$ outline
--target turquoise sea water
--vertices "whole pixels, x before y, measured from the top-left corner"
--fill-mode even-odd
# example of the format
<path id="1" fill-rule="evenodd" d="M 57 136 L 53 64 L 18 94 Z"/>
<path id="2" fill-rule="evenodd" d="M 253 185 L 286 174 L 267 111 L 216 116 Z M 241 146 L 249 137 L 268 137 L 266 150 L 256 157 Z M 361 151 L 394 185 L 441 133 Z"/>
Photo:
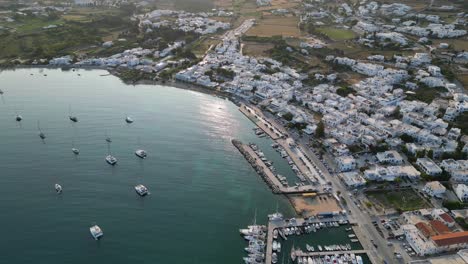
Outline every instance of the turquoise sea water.
<path id="1" fill-rule="evenodd" d="M 240 263 L 246 243 L 239 237 L 238 229 L 251 223 L 256 209 L 259 222 L 266 223 L 266 215 L 276 209 L 277 203 L 284 214 L 292 215 L 292 209 L 284 197 L 274 195 L 230 142 L 234 138 L 257 143 L 269 158 L 274 159 L 278 173 L 290 175 L 290 167 L 270 148 L 270 139 L 259 139 L 252 133 L 253 124 L 239 112 L 236 106 L 229 101 L 209 95 L 170 87 L 150 85 L 127 86 L 117 78 L 99 70 L 74 72 L 57 70 L 22 69 L 0 72 L 0 87 L 4 92 L 0 102 L 0 206 L 1 212 L 0 263 Z M 104 158 L 109 151 L 105 139 L 106 132 L 112 138 L 111 153 L 118 158 L 118 166 L 112 167 L 104 162 Z M 96 243 L 89 234 L 89 226 L 96 223 L 104 230 L 104 238 Z M 150 189 L 151 195 L 141 198 L 134 192 L 133 186 L 141 182 Z M 138 159 L 133 153 L 138 147 L 147 150 L 149 157 L 145 160 Z M 80 120 L 74 125 L 68 120 L 69 108 Z M 54 183 L 60 183 L 64 189 L 62 196 L 54 192 Z M 37 121 L 47 137 L 43 143 L 38 135 Z M 82 152 L 76 158 L 71 151 L 73 143 Z M 124 122 L 125 115 L 131 115 L 135 122 L 129 125 Z M 16 112 L 24 117 L 20 125 L 15 121 Z"/>

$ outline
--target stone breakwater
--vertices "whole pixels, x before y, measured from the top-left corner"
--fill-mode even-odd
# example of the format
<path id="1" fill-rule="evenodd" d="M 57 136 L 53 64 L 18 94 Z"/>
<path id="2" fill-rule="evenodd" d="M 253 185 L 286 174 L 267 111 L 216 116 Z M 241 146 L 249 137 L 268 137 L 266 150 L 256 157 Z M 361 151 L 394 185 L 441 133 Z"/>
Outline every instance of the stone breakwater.
<path id="1" fill-rule="evenodd" d="M 271 180 L 268 176 L 266 170 L 268 170 L 269 169 L 259 164 L 259 160 L 255 157 L 250 154 L 245 148 L 249 147 L 241 142 L 241 141 L 234 139 L 231 140 L 232 143 L 252 166 L 260 177 L 265 181 L 272 191 L 273 193 L 277 194 L 281 194 L 282 192 Z"/>

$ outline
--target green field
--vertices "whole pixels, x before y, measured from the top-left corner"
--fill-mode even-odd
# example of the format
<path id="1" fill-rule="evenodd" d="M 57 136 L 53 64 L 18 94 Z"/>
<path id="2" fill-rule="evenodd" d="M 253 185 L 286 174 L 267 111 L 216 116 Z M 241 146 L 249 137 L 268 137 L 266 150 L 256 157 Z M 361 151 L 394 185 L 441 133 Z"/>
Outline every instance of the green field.
<path id="1" fill-rule="evenodd" d="M 103 41 L 114 40 L 119 37 L 120 32 L 127 32 L 133 28 L 135 24 L 129 19 L 133 11 L 123 8 L 95 8 L 91 9 L 87 8 L 82 9 L 78 8 L 66 14 L 54 13 L 50 13 L 49 16 L 38 16 L 31 14 L 23 16 L 15 16 L 13 22 L 1 22 L 0 25 L 7 29 L 0 32 L 0 63 L 8 64 L 10 60 L 19 59 L 22 61 L 26 61 L 30 59 L 36 59 L 49 58 L 79 52 L 86 50 L 99 48 Z M 56 25 L 56 28 L 43 28 L 50 25 Z"/>
<path id="2" fill-rule="evenodd" d="M 374 202 L 379 204 L 383 207 L 387 209 L 392 208 L 398 209 L 404 211 L 410 211 L 428 207 L 431 206 L 414 191 L 410 189 L 405 190 L 389 191 L 372 191 L 366 193 L 369 199 Z"/>
<path id="3" fill-rule="evenodd" d="M 331 27 L 318 27 L 320 28 L 316 28 L 316 31 L 326 35 L 331 39 L 336 41 L 352 39 L 356 36 L 354 32 L 350 30 Z"/>

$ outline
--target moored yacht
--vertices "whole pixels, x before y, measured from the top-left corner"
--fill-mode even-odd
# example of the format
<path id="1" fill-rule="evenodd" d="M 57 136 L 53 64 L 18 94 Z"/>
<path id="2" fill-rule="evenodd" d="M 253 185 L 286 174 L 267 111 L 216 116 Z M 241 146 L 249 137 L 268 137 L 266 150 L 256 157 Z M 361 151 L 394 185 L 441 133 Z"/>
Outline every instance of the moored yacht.
<path id="1" fill-rule="evenodd" d="M 107 155 L 105 159 L 107 163 L 113 166 L 117 163 L 117 159 L 113 156 L 111 155 Z"/>
<path id="2" fill-rule="evenodd" d="M 42 131 L 40 127 L 39 120 L 37 123 L 38 130 L 39 132 L 39 134 L 38 134 L 41 139 L 45 139 L 46 137 L 44 133 Z"/>
<path id="3" fill-rule="evenodd" d="M 143 159 L 145 159 L 147 156 L 147 154 L 145 150 L 140 149 L 135 151 L 135 155 Z"/>
<path id="4" fill-rule="evenodd" d="M 62 186 L 58 184 L 55 184 L 55 189 L 58 194 L 61 194 L 62 192 Z"/>
<path id="5" fill-rule="evenodd" d="M 75 123 L 78 122 L 78 118 L 72 114 L 71 107 L 70 105 L 69 108 L 69 119 L 73 122 Z"/>
<path id="6" fill-rule="evenodd" d="M 95 225 L 90 227 L 90 232 L 93 237 L 95 240 L 99 240 L 103 235 L 103 231 L 102 230 L 98 225 Z"/>
<path id="7" fill-rule="evenodd" d="M 136 192 L 141 196 L 145 196 L 149 194 L 148 189 L 144 186 L 145 185 L 139 184 L 134 187 Z"/>
<path id="8" fill-rule="evenodd" d="M 77 121 L 78 123 L 78 118 L 75 116 L 69 116 L 69 118 L 71 121 L 76 123 Z"/>

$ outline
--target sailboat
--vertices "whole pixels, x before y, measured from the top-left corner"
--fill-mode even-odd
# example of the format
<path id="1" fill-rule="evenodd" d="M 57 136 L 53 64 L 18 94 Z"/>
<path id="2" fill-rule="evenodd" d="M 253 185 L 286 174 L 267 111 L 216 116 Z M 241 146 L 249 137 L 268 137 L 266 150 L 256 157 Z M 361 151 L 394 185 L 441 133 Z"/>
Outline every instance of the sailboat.
<path id="1" fill-rule="evenodd" d="M 57 193 L 57 194 L 61 194 L 62 192 L 62 186 L 58 184 L 55 184 L 55 189 Z"/>
<path id="2" fill-rule="evenodd" d="M 105 138 L 106 142 L 111 143 L 112 141 L 112 140 L 108 135 L 106 130 L 106 140 Z"/>
<path id="3" fill-rule="evenodd" d="M 142 159 L 145 159 L 147 156 L 147 152 L 145 150 L 141 149 L 137 149 L 135 152 L 135 155 Z M 140 146 L 140 138 L 138 138 L 138 142 Z"/>
<path id="4" fill-rule="evenodd" d="M 39 136 L 41 139 L 45 139 L 46 137 L 44 133 L 42 131 L 39 124 L 39 120 L 37 123 L 39 134 Z"/>
<path id="5" fill-rule="evenodd" d="M 78 118 L 76 116 L 72 115 L 71 108 L 71 106 L 69 106 L 69 118 L 71 121 L 75 123 L 78 122 Z"/>
<path id="6" fill-rule="evenodd" d="M 105 158 L 106 162 L 111 165 L 113 166 L 117 163 L 117 159 L 113 156 L 111 155 L 110 148 L 110 143 L 108 146 L 108 154 Z"/>
<path id="7" fill-rule="evenodd" d="M 72 143 L 72 151 L 75 155 L 79 155 L 80 152 L 78 148 L 75 147 L 74 140 Z"/>
<path id="8" fill-rule="evenodd" d="M 125 120 L 126 122 L 126 123 L 130 124 L 134 122 L 134 121 L 131 117 L 127 115 Z"/>

